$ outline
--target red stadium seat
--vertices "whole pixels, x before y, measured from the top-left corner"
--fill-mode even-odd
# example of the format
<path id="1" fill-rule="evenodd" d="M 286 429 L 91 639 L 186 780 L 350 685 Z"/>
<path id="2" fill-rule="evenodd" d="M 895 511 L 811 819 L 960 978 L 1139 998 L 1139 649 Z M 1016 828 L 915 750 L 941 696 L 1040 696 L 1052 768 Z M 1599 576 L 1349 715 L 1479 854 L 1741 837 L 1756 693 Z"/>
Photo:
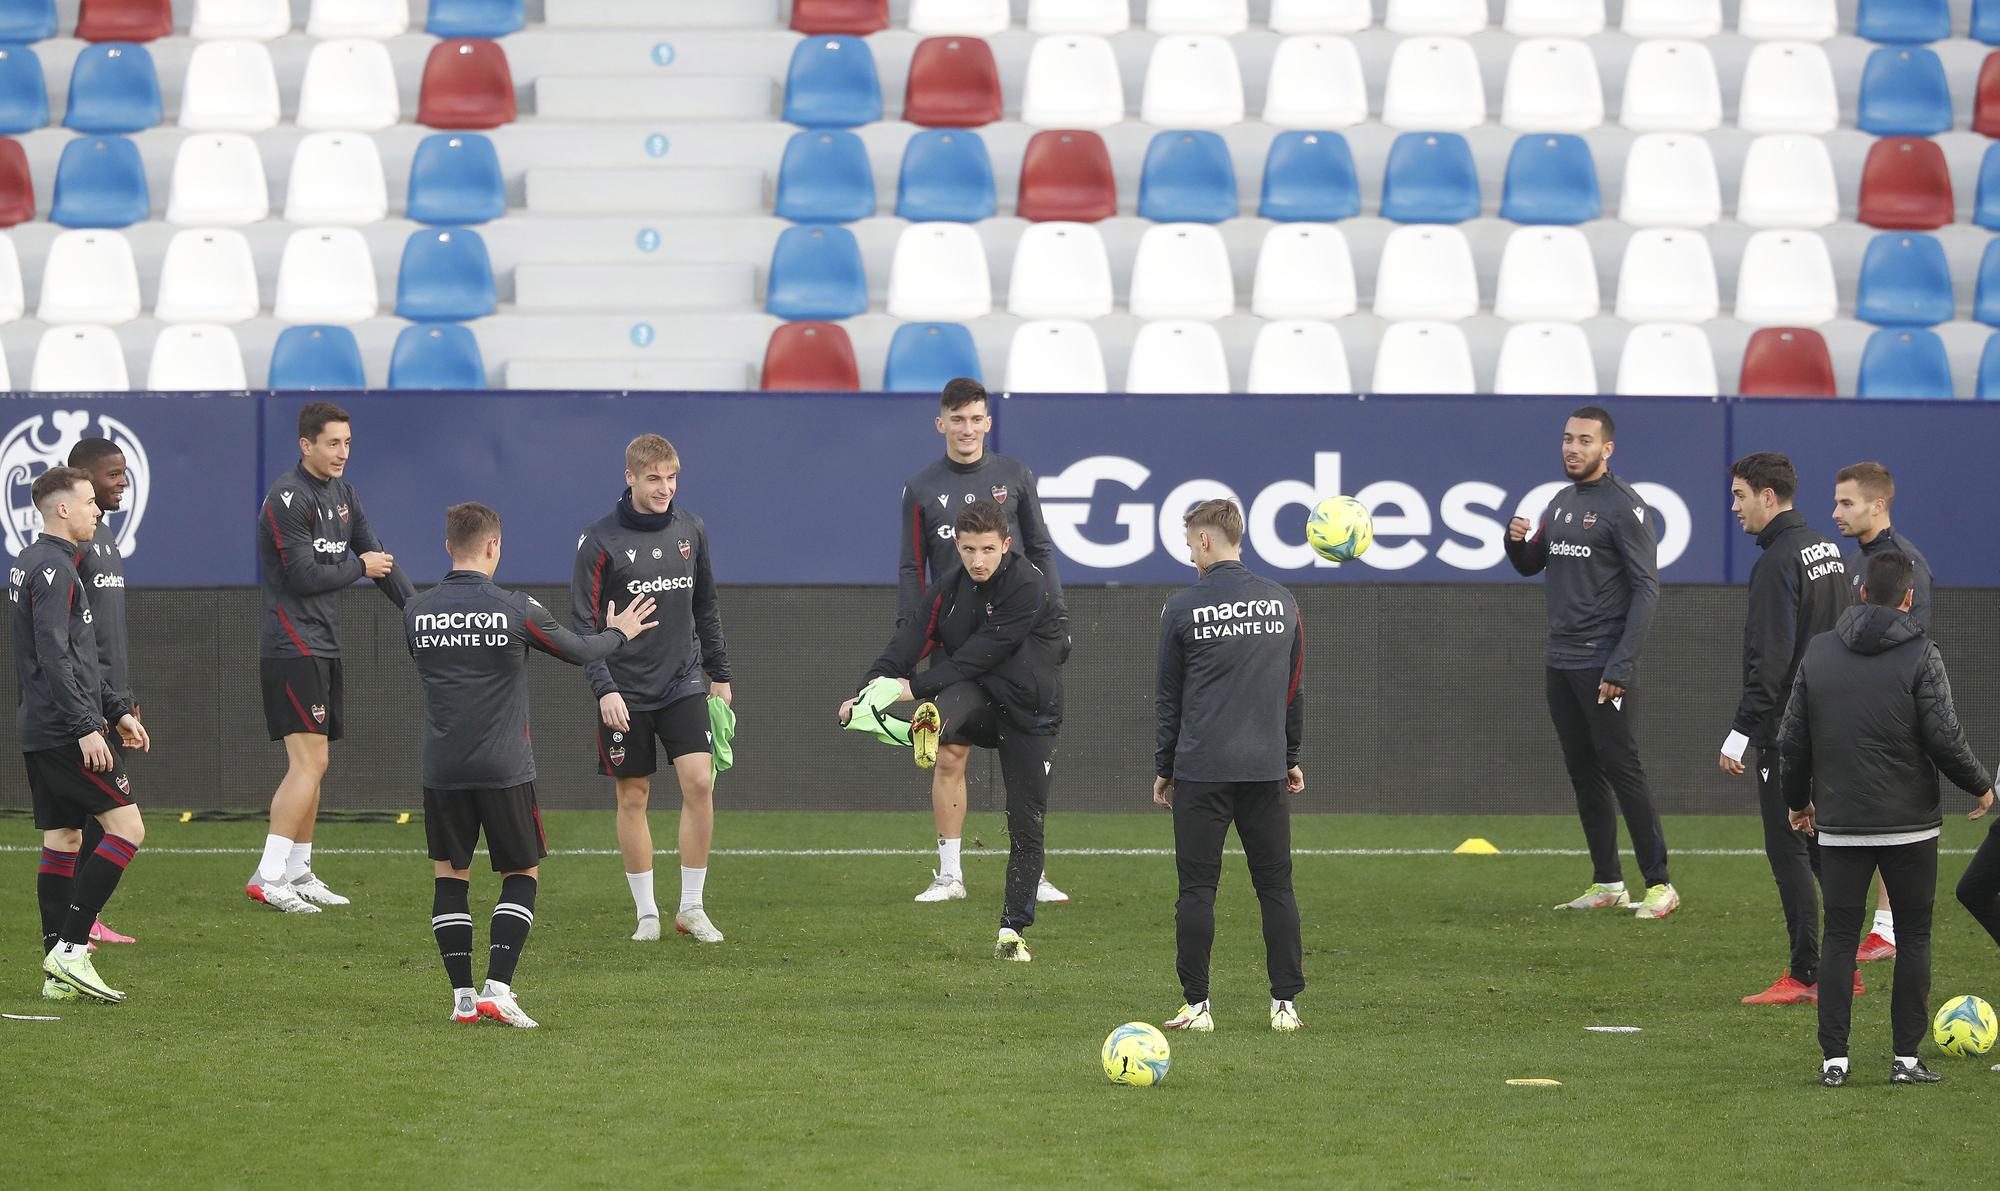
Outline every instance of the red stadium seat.
<path id="1" fill-rule="evenodd" d="M 436 128 L 455 129 L 489 129 L 514 122 L 517 112 L 513 80 L 505 51 L 495 41 L 479 39 L 453 39 L 440 42 L 430 52 L 423 74 L 417 122 Z"/>
<path id="2" fill-rule="evenodd" d="M 1985 58 L 1978 76 L 1971 129 L 1990 137 L 2000 137 L 2000 51 L 1996 51 Z"/>
<path id="3" fill-rule="evenodd" d="M 971 37 L 936 37 L 919 42 L 910 64 L 903 119 L 925 127 L 975 128 L 1000 120 L 1003 107 L 1000 78 L 992 50 L 986 41 Z"/>
<path id="4" fill-rule="evenodd" d="M 1111 162 L 1104 141 L 1097 133 L 1086 131 L 1043 131 L 1033 136 L 1024 153 L 1016 210 L 1023 219 L 1039 222 L 1052 221 L 1095 222 L 1117 214 L 1117 190 Z"/>
<path id="5" fill-rule="evenodd" d="M 10 227 L 30 220 L 34 217 L 35 204 L 30 167 L 22 145 L 17 139 L 0 137 L 0 227 Z"/>
<path id="6" fill-rule="evenodd" d="M 82 0 L 76 34 L 82 40 L 95 42 L 110 41 L 146 42 L 171 34 L 173 20 L 171 0 Z"/>
<path id="7" fill-rule="evenodd" d="M 1751 397 L 1832 397 L 1837 395 L 1836 381 L 1827 345 L 1819 332 L 1808 328 L 1767 327 L 1755 331 L 1746 346 L 1737 391 L 1739 395 Z"/>
<path id="8" fill-rule="evenodd" d="M 827 322 L 796 322 L 778 326 L 769 340 L 763 367 L 762 390 L 769 391 L 853 392 L 860 388 L 858 367 L 850 339 L 843 327 Z"/>
<path id="9" fill-rule="evenodd" d="M 1911 137 L 1890 137 L 1877 140 L 1867 156 L 1860 185 L 1859 218 L 1862 223 L 1881 229 L 1934 229 L 1954 222 L 1955 207 L 1952 186 L 1943 150 L 1931 140 Z"/>
<path id="10" fill-rule="evenodd" d="M 867 35 L 887 28 L 890 22 L 889 0 L 795 0 L 790 27 L 795 31 L 808 34 L 840 34 Z"/>

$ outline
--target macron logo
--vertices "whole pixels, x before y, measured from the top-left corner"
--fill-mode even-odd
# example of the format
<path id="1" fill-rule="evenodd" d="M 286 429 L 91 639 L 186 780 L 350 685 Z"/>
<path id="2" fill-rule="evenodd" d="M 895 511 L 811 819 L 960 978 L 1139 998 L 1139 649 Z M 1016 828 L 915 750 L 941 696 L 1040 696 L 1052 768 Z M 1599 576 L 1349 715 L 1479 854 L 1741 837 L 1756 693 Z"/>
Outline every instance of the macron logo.
<path id="1" fill-rule="evenodd" d="M 281 502 L 289 509 L 291 506 L 295 495 L 290 490 L 280 493 Z"/>
<path id="2" fill-rule="evenodd" d="M 629 562 L 635 561 L 636 557 L 636 549 L 627 549 L 625 552 Z"/>
<path id="3" fill-rule="evenodd" d="M 1622 712 L 1622 696 L 1620 697 L 1614 697 L 1611 702 L 1615 710 Z"/>
<path id="4" fill-rule="evenodd" d="M 52 586 L 56 571 L 52 568 L 42 570 L 42 574 L 46 584 Z"/>
<path id="5" fill-rule="evenodd" d="M 940 495 L 938 498 L 941 507 L 949 507 L 949 494 L 946 495 Z"/>

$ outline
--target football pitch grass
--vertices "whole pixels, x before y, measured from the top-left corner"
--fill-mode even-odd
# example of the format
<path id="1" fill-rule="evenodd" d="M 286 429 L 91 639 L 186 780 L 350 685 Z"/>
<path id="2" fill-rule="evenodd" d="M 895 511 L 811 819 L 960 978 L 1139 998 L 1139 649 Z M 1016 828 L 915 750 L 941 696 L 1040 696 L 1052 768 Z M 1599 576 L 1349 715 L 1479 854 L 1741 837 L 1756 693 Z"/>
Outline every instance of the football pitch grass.
<path id="1" fill-rule="evenodd" d="M 1049 874 L 1074 900 L 1042 910 L 1029 966 L 992 959 L 1005 843 L 996 814 L 974 814 L 967 830 L 967 902 L 914 905 L 931 865 L 927 815 L 723 813 L 707 901 L 728 942 L 636 944 L 609 813 L 552 813 L 535 929 L 515 984 L 539 1031 L 455 1025 L 428 922 L 431 884 L 420 825 L 323 825 L 315 866 L 356 904 L 314 916 L 280 916 L 243 898 L 261 824 L 181 824 L 155 809 L 146 843 L 105 917 L 141 942 L 99 951 L 103 974 L 132 997 L 122 1007 L 40 1001 L 30 825 L 4 821 L 0 1009 L 59 1022 L 0 1021 L 6 1119 L 0 1166 L 26 1186 L 1063 1186 L 1090 1183 L 1232 1186 L 1791 1186 L 1824 1179 L 1971 1187 L 1989 1177 L 1996 1060 L 1924 1054 L 1946 1081 L 1930 1088 L 1888 1085 L 1888 965 L 1869 965 L 1856 1010 L 1853 1085 L 1820 1089 L 1813 1009 L 1738 1005 L 1784 967 L 1780 915 L 1754 818 L 1669 818 L 1682 909 L 1666 922 L 1548 909 L 1588 883 L 1578 827 L 1568 818 L 1301 816 L 1294 820 L 1307 975 L 1302 1034 L 1271 1033 L 1256 905 L 1239 855 L 1225 862 L 1214 964 L 1215 1034 L 1174 1038 L 1171 1076 L 1156 1089 L 1111 1086 L 1096 1055 L 1106 1032 L 1126 1020 L 1164 1021 L 1176 1007 L 1169 824 L 1163 815 L 1054 815 Z M 1967 991 L 2000 1001 L 2000 954 L 1949 895 L 1985 825 L 1951 820 L 1943 843 L 1933 1002 Z M 473 882 L 479 975 L 497 882 L 480 860 Z M 1501 856 L 1440 855 L 1472 835 L 1493 840 Z M 659 857 L 661 902 L 672 912 L 676 860 Z M 1508 1087 L 1508 1078 L 1560 1079 L 1562 1087 Z M 1641 1026 L 1637 1034 L 1592 1034 L 1591 1025 Z M 674 815 L 660 814 L 655 839 L 672 841 Z"/>

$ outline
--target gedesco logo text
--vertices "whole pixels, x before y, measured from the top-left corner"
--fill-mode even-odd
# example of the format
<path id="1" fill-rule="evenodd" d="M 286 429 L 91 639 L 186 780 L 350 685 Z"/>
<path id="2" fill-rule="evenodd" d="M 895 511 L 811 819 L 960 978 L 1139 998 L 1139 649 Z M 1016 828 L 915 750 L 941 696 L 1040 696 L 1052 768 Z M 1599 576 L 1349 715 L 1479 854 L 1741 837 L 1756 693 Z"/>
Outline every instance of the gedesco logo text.
<path id="1" fill-rule="evenodd" d="M 1324 496 L 1344 492 L 1340 451 L 1314 452 L 1311 479 L 1283 479 L 1247 496 L 1214 479 L 1190 478 L 1176 483 L 1157 503 L 1137 498 L 1153 477 L 1152 470 L 1135 460 L 1110 454 L 1086 457 L 1038 481 L 1042 510 L 1054 545 L 1068 559 L 1090 568 L 1113 569 L 1135 565 L 1163 549 L 1184 564 L 1192 564 L 1183 537 L 1182 516 L 1197 502 L 1219 498 L 1235 499 L 1246 513 L 1246 551 L 1271 567 L 1287 570 L 1335 566 L 1319 558 L 1303 540 L 1305 514 Z M 1513 498 L 1501 485 L 1474 479 L 1450 484 L 1434 502 L 1413 483 L 1380 479 L 1353 493 L 1374 518 L 1375 542 L 1360 561 L 1383 572 L 1408 569 L 1432 554 L 1446 566 L 1472 573 L 1505 566 L 1506 523 L 1515 515 L 1535 522 L 1555 495 L 1569 485 L 1559 480 L 1540 484 Z M 1691 538 L 1691 515 L 1685 500 L 1665 485 L 1643 481 L 1631 484 L 1652 511 L 1659 536 L 1658 565 L 1663 569 L 1683 557 Z M 1116 501 L 1112 536 L 1100 541 L 1085 531 L 1102 484 Z"/>

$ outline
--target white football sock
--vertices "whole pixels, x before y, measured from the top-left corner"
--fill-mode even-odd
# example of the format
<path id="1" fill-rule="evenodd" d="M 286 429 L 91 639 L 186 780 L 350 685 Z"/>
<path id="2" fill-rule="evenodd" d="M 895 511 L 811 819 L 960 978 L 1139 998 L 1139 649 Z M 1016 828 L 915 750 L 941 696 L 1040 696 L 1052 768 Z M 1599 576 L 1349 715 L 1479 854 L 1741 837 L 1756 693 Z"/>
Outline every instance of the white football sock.
<path id="1" fill-rule="evenodd" d="M 1849 1061 L 1847 1057 L 1828 1058 L 1823 1061 L 1823 1070 L 1838 1069 L 1844 1071 L 1849 1070 Z"/>
<path id="2" fill-rule="evenodd" d="M 654 891 L 654 873 L 650 870 L 642 873 L 625 873 L 633 897 L 637 916 L 642 919 L 649 916 L 657 918 L 659 914 Z"/>
<path id="3" fill-rule="evenodd" d="M 682 866 L 680 870 L 682 887 L 679 908 L 680 912 L 700 908 L 703 903 L 703 892 L 707 871 L 707 867 L 693 868 Z"/>
<path id="4" fill-rule="evenodd" d="M 1919 1060 L 1917 1056 L 1903 1056 L 1897 1055 L 1895 1059 L 1896 1064 L 1907 1068 L 1916 1066 Z"/>
<path id="5" fill-rule="evenodd" d="M 961 838 L 952 838 L 948 839 L 940 837 L 938 841 L 939 867 L 940 876 L 959 880 L 963 879 L 961 863 Z"/>
<path id="6" fill-rule="evenodd" d="M 1281 1010 L 1291 1008 L 1292 1003 L 1287 1001 L 1273 999 L 1271 1003 L 1271 1012 L 1274 1014 L 1280 1012 Z"/>
<path id="7" fill-rule="evenodd" d="M 284 877 L 289 882 L 295 882 L 304 877 L 310 870 L 310 861 L 312 849 L 312 842 L 308 841 L 293 844 L 290 849 Z"/>
<path id="8" fill-rule="evenodd" d="M 1605 889 L 1615 892 L 1625 891 L 1626 887 L 1625 882 L 1620 880 L 1613 882 L 1603 883 Z"/>
<path id="9" fill-rule="evenodd" d="M 266 839 L 262 856 L 258 865 L 256 874 L 261 884 L 278 884 L 284 880 L 287 864 L 295 841 L 270 833 Z"/>
<path id="10" fill-rule="evenodd" d="M 1893 911 L 1878 909 L 1874 915 L 1872 931 L 1893 945 L 1895 941 L 1895 933 L 1893 915 Z"/>

